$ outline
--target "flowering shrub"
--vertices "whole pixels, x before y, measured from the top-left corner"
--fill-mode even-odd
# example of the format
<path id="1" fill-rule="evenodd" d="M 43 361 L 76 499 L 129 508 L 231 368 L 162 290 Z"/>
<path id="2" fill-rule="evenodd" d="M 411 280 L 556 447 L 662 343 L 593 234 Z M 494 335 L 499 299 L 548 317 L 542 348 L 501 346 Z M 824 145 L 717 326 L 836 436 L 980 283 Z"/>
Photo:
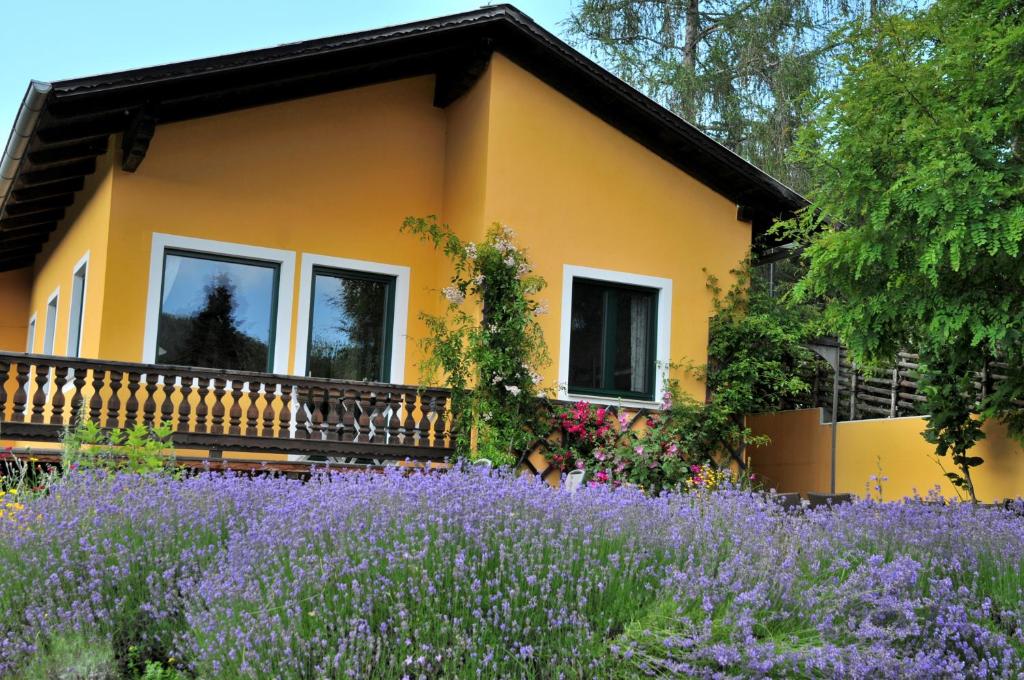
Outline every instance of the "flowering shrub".
<path id="1" fill-rule="evenodd" d="M 702 465 L 691 465 L 689 469 L 691 474 L 685 481 L 686 487 L 692 490 L 698 490 L 711 491 L 723 488 L 730 484 L 735 483 L 736 479 L 731 472 L 706 463 Z"/>
<path id="2" fill-rule="evenodd" d="M 701 426 L 706 422 L 704 406 L 677 394 L 672 384 L 662 397 L 662 410 L 638 416 L 641 425 L 636 428 L 629 414 L 621 413 L 616 416 L 612 409 L 581 401 L 556 413 L 556 421 L 563 434 L 565 444 L 549 453 L 549 461 L 565 470 L 577 469 L 586 471 L 586 479 L 590 484 L 634 485 L 654 494 L 666 489 L 710 489 L 720 487 L 725 481 L 738 482 L 730 472 L 719 469 L 713 457 L 715 446 L 706 442 L 707 437 Z"/>
<path id="3" fill-rule="evenodd" d="M 533 442 L 542 419 L 537 398 L 541 379 L 538 371 L 549 361 L 546 346 L 536 317 L 546 312 L 542 303 L 532 298 L 546 285 L 542 277 L 534 275 L 526 253 L 516 245 L 512 229 L 496 223 L 487 232 L 483 243 L 464 242 L 446 225 L 439 225 L 434 218 L 407 218 L 402 228 L 441 248 L 454 265 L 450 284 L 441 291 L 447 305 L 442 315 L 421 314 L 430 332 L 423 342 L 426 358 L 421 368 L 425 381 L 433 383 L 440 376 L 452 391 L 452 407 L 459 455 L 466 457 L 486 457 L 497 464 L 512 465 Z"/>
<path id="4" fill-rule="evenodd" d="M 879 678 L 1017 677 L 1024 669 L 1019 651 L 1024 643 L 1024 523 L 1010 511 L 866 501 L 800 513 L 787 512 L 758 494 L 733 490 L 652 497 L 628 489 L 584 488 L 570 496 L 535 480 L 457 470 L 447 474 L 317 475 L 307 484 L 285 479 L 200 475 L 193 477 L 75 474 L 53 493 L 27 502 L 28 531 L 0 523 L 0 676 L 16 675 L 48 641 L 78 635 L 112 645 L 121 660 L 138 659 L 134 678 L 156 662 L 192 677 L 293 678 L 822 677 Z"/>
<path id="5" fill-rule="evenodd" d="M 611 458 L 611 453 L 617 445 L 620 426 L 624 431 L 629 421 L 625 421 L 620 425 L 610 421 L 611 410 L 602 406 L 595 407 L 584 401 L 579 401 L 571 407 L 562 409 L 556 413 L 555 418 L 564 435 L 565 446 L 553 452 L 550 457 L 551 462 L 565 470 L 579 469 L 594 473 L 601 469 Z"/>

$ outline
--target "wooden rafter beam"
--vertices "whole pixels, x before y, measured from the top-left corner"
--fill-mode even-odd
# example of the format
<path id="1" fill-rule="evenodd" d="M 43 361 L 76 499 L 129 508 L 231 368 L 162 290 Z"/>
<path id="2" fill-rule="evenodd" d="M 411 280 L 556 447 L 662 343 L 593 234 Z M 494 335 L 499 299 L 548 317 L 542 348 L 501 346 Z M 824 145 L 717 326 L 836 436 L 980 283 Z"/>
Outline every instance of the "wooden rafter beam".
<path id="1" fill-rule="evenodd" d="M 122 138 L 122 155 L 121 168 L 127 172 L 135 172 L 143 161 L 155 132 L 157 120 L 155 105 L 148 105 L 135 112 Z"/>
<path id="2" fill-rule="evenodd" d="M 37 138 L 44 144 L 54 144 L 85 140 L 117 133 L 122 131 L 128 118 L 123 109 L 104 113 L 93 117 L 78 119 L 57 124 L 51 123 L 40 128 L 36 133 Z"/>
<path id="3" fill-rule="evenodd" d="M 81 159 L 99 156 L 106 152 L 108 141 L 108 136 L 102 135 L 82 141 L 54 146 L 44 146 L 28 153 L 28 160 L 34 165 L 40 165 Z"/>
<path id="4" fill-rule="evenodd" d="M 84 177 L 76 177 L 57 181 L 14 190 L 11 196 L 11 200 L 19 202 L 33 200 L 50 196 L 55 196 L 65 194 L 72 194 L 82 189 L 84 185 Z"/>
<path id="5" fill-rule="evenodd" d="M 54 209 L 47 211 L 20 216 L 13 216 L 0 219 L 0 231 L 20 229 L 30 229 L 40 225 L 52 222 L 56 222 L 64 218 L 65 209 Z"/>
<path id="6" fill-rule="evenodd" d="M 17 185 L 18 189 L 30 186 L 79 177 L 93 173 L 96 167 L 96 158 L 89 158 L 73 162 L 24 172 L 19 175 Z"/>
<path id="7" fill-rule="evenodd" d="M 0 256 L 0 271 L 8 271 L 31 266 L 34 262 L 34 256 L 9 258 Z"/>
<path id="8" fill-rule="evenodd" d="M 56 230 L 57 223 L 53 222 L 36 228 L 30 231 L 0 231 L 0 249 L 11 246 L 19 245 L 28 242 L 46 240 L 52 232 Z"/>
<path id="9" fill-rule="evenodd" d="M 43 243 L 37 240 L 37 242 L 20 244 L 13 247 L 7 247 L 4 245 L 2 259 L 17 259 L 33 257 L 41 251 Z"/>
<path id="10" fill-rule="evenodd" d="M 74 198 L 73 194 L 61 194 L 28 201 L 10 202 L 6 205 L 3 215 L 11 217 L 49 211 L 53 209 L 66 208 L 72 205 Z"/>

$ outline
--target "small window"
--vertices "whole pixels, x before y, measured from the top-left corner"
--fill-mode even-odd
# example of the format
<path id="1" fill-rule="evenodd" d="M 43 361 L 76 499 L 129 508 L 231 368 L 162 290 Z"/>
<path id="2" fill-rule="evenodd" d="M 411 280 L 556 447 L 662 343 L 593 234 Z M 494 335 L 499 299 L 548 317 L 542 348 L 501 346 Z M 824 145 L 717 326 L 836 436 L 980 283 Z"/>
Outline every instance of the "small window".
<path id="1" fill-rule="evenodd" d="M 54 350 L 55 328 L 57 318 L 58 300 L 58 295 L 54 295 L 47 303 L 45 323 L 45 329 L 43 350 L 43 354 L 52 355 Z"/>
<path id="2" fill-rule="evenodd" d="M 87 263 L 83 263 L 74 273 L 73 278 L 70 315 L 69 322 L 67 352 L 68 357 L 76 357 L 80 356 L 82 330 L 84 315 L 84 302 L 86 279 Z"/>
<path id="3" fill-rule="evenodd" d="M 571 393 L 650 400 L 654 398 L 656 367 L 655 360 L 658 290 L 613 284 L 587 279 L 573 279 L 570 328 L 568 388 Z"/>
<path id="4" fill-rule="evenodd" d="M 29 353 L 34 353 L 34 348 L 36 329 L 36 317 L 34 314 L 30 319 L 28 323 L 27 333 L 26 352 Z"/>
<path id="5" fill-rule="evenodd" d="M 390 380 L 392 326 L 393 325 L 396 277 L 361 272 L 314 267 L 313 274 L 306 374 L 315 377 L 386 382 Z"/>
<path id="6" fill-rule="evenodd" d="M 157 363 L 248 371 L 268 371 L 272 369 L 277 310 L 279 266 L 274 263 L 182 251 L 166 250 L 165 255 L 155 358 Z"/>

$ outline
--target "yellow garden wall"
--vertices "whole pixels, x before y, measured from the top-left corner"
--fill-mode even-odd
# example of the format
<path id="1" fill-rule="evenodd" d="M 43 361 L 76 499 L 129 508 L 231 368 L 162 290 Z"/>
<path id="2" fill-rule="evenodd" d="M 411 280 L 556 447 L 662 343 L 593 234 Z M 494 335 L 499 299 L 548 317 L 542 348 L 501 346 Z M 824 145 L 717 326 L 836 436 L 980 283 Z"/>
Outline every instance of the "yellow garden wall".
<path id="1" fill-rule="evenodd" d="M 935 461 L 934 448 L 921 437 L 925 419 L 921 417 L 839 422 L 837 432 L 836 491 L 863 495 L 870 476 L 875 475 L 889 477 L 882 485 L 885 500 L 895 500 L 918 492 L 923 495 L 938 483 L 944 496 L 952 497 L 956 494 Z M 753 470 L 769 485 L 780 491 L 829 492 L 831 445 L 831 423 L 821 423 L 820 409 L 805 410 L 752 416 L 747 421 L 756 433 L 770 435 L 772 444 L 750 450 Z M 972 473 L 979 498 L 988 501 L 1024 495 L 1024 452 L 1019 444 L 1008 437 L 1004 426 L 997 423 L 986 423 L 986 437 L 974 450 L 986 461 Z M 949 468 L 948 456 L 943 462 Z"/>

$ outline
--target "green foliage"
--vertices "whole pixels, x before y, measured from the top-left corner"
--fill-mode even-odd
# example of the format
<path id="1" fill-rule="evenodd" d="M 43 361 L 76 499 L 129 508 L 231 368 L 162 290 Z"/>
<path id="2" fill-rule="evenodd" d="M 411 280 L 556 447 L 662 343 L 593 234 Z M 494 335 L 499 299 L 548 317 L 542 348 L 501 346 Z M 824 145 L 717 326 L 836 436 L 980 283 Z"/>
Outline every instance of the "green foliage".
<path id="1" fill-rule="evenodd" d="M 183 679 L 185 676 L 173 668 L 168 668 L 159 662 L 150 661 L 146 663 L 144 673 L 139 680 L 176 680 Z"/>
<path id="2" fill-rule="evenodd" d="M 14 676 L 11 680 L 116 680 L 121 677 L 111 645 L 99 636 L 94 637 L 79 633 L 70 633 L 40 641 L 38 650 L 28 665 Z"/>
<path id="3" fill-rule="evenodd" d="M 1024 287 L 1024 25 L 1020 4 L 1012 0 L 939 0 L 930 7 L 901 13 L 867 25 L 850 24 L 835 39 L 847 45 L 841 56 L 843 84 L 824 98 L 818 115 L 800 135 L 795 159 L 810 168 L 815 179 L 812 207 L 782 229 L 807 244 L 808 273 L 796 290 L 803 299 L 823 299 L 825 320 L 861 363 L 889 361 L 900 348 L 913 348 L 921 354 L 930 391 L 928 438 L 965 463 L 964 451 L 982 435 L 970 418 L 972 412 L 1006 421 L 1013 435 L 1024 435 L 1024 416 L 1016 402 L 1024 397 L 1024 312 L 1017 302 Z M 1009 378 L 977 405 L 959 395 L 969 371 L 979 371 L 993 357 L 1009 363 Z M 969 465 L 959 470 L 967 486 Z"/>
<path id="4" fill-rule="evenodd" d="M 751 162 L 800 190 L 807 188 L 807 174 L 800 163 L 786 158 L 797 131 L 813 112 L 810 94 L 833 83 L 835 44 L 831 39 L 831 31 L 850 18 L 880 11 L 898 3 L 880 0 L 844 2 L 793 0 L 750 2 L 746 0 L 645 0 L 579 0 L 574 6 L 568 29 L 584 50 L 590 50 L 616 74 Z"/>
<path id="5" fill-rule="evenodd" d="M 533 298 L 546 285 L 542 278 L 533 274 L 526 254 L 515 245 L 511 228 L 498 224 L 492 225 L 482 243 L 463 242 L 448 225 L 442 225 L 433 217 L 407 219 L 401 228 L 431 243 L 448 257 L 454 269 L 450 284 L 442 292 L 446 302 L 444 314 L 420 314 L 430 332 L 423 342 L 426 358 L 421 367 L 425 381 L 434 382 L 440 377 L 452 391 L 452 406 L 459 456 L 488 459 L 499 465 L 513 465 L 532 443 L 542 419 L 538 399 L 541 368 L 549 362 L 546 345 L 536 317 L 544 312 L 543 305 Z"/>
<path id="6" fill-rule="evenodd" d="M 107 431 L 94 422 L 80 416 L 73 427 L 66 430 L 62 439 L 64 463 L 67 468 L 100 469 L 146 474 L 173 469 L 174 465 L 172 434 L 174 429 L 171 423 L 160 423 L 152 427 L 138 423 L 127 429 L 117 428 Z"/>
<path id="7" fill-rule="evenodd" d="M 937 460 L 949 454 L 956 471 L 948 472 L 943 468 L 944 474 L 957 491 L 966 491 L 973 502 L 977 500 L 970 470 L 984 462 L 981 457 L 969 455 L 970 449 L 985 436 L 982 427 L 982 421 L 971 413 L 975 407 L 972 367 L 974 357 L 971 353 L 955 350 L 943 352 L 945 363 L 937 363 L 942 359 L 934 358 L 924 371 L 922 384 L 930 413 L 928 424 L 923 435 L 928 442 L 936 445 Z"/>
<path id="8" fill-rule="evenodd" d="M 708 286 L 712 293 L 715 313 L 710 323 L 708 354 L 708 363 L 699 372 L 706 382 L 710 397 L 704 417 L 714 438 L 734 458 L 738 459 L 744 446 L 764 444 L 763 438 L 755 438 L 743 419 L 750 414 L 775 411 L 793 407 L 808 396 L 809 386 L 800 376 L 806 374 L 804 368 L 815 359 L 804 345 L 819 334 L 816 311 L 811 305 L 790 303 L 783 295 L 771 296 L 763 279 L 753 276 L 748 262 L 732 272 L 735 281 L 724 295 L 717 278 L 708 276 Z"/>

